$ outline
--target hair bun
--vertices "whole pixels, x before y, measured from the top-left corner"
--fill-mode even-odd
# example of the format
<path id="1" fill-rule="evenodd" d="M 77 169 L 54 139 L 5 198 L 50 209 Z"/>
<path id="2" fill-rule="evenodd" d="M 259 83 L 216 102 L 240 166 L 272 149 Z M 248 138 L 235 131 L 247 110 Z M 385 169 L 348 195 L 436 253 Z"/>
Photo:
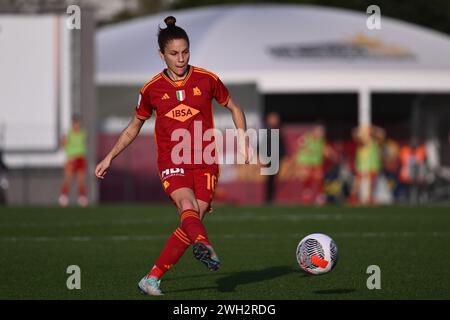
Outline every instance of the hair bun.
<path id="1" fill-rule="evenodd" d="M 176 20 L 176 18 L 172 16 L 169 16 L 165 18 L 164 21 L 166 23 L 167 27 L 170 27 L 175 26 Z"/>

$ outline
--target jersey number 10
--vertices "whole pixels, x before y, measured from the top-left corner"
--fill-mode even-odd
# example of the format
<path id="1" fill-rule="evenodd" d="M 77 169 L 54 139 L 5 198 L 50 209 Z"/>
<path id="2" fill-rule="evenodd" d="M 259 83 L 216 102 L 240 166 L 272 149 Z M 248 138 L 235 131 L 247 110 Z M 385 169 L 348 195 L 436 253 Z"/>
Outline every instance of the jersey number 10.
<path id="1" fill-rule="evenodd" d="M 217 178 L 216 176 L 209 173 L 204 173 L 205 177 L 206 175 L 207 183 L 207 190 L 211 190 L 213 191 L 215 190 L 216 180 L 217 182 Z"/>

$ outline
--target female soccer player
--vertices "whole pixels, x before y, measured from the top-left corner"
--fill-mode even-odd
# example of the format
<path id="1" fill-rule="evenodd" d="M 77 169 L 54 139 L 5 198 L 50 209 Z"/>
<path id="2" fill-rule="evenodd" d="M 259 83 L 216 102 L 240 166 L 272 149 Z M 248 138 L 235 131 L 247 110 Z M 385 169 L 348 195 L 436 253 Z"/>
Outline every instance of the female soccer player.
<path id="1" fill-rule="evenodd" d="M 135 109 L 135 115 L 107 156 L 96 166 L 95 173 L 99 179 L 104 177 L 113 159 L 123 151 L 137 136 L 144 122 L 156 113 L 155 132 L 157 146 L 159 174 L 164 189 L 179 210 L 180 226 L 172 233 L 150 272 L 139 282 L 138 287 L 142 293 L 150 295 L 161 295 L 160 279 L 179 259 L 192 243 L 194 257 L 206 265 L 209 270 L 218 270 L 221 263 L 209 240 L 202 220 L 210 207 L 219 173 L 217 162 L 205 161 L 202 156 L 212 141 L 203 141 L 202 136 L 205 131 L 213 127 L 212 98 L 231 112 L 235 126 L 241 133 L 246 131 L 246 122 L 244 112 L 232 99 L 226 87 L 216 75 L 204 69 L 189 65 L 189 39 L 187 33 L 181 28 L 175 25 L 176 19 L 170 15 L 164 21 L 168 27 L 164 29 L 159 28 L 158 41 L 161 57 L 168 67 L 147 82 L 140 91 L 139 102 Z M 188 147 L 181 152 L 174 152 L 181 136 L 184 140 L 187 134 L 190 138 L 182 141 L 190 141 Z M 247 143 L 243 154 L 248 164 Z M 173 136 L 179 136 L 174 141 Z M 182 162 L 178 161 L 181 156 Z"/>

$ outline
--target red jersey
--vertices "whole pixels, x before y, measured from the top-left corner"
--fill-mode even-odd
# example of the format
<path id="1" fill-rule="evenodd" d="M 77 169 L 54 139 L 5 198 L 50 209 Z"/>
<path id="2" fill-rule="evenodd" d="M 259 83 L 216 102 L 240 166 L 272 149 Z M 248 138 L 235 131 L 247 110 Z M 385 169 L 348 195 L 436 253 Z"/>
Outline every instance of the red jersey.
<path id="1" fill-rule="evenodd" d="M 165 72 L 159 73 L 142 87 L 138 104 L 135 109 L 136 116 L 140 119 L 147 120 L 155 113 L 155 137 L 158 154 L 158 166 L 160 170 L 171 168 L 202 168 L 210 165 L 205 162 L 202 156 L 203 150 L 213 142 L 214 138 L 209 141 L 203 141 L 202 137 L 206 130 L 214 128 L 212 98 L 222 105 L 227 105 L 229 98 L 229 92 L 219 78 L 214 74 L 204 69 L 193 66 L 190 66 L 185 79 L 178 81 L 171 80 Z M 182 152 L 178 154 L 185 160 L 190 159 L 180 164 L 172 162 L 172 149 L 179 150 L 183 139 L 183 145 L 188 144 L 189 148 L 183 148 Z M 189 132 L 190 137 L 182 137 L 178 134 L 172 142 L 172 133 L 178 129 L 185 129 L 180 132 Z M 188 158 L 183 152 L 188 152 Z"/>

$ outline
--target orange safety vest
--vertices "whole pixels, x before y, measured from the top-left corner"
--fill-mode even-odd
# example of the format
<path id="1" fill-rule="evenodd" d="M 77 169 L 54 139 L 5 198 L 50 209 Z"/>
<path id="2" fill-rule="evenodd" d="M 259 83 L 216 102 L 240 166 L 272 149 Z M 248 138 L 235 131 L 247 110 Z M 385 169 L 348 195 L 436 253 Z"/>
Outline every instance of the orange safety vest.
<path id="1" fill-rule="evenodd" d="M 412 165 L 420 166 L 424 164 L 426 155 L 425 151 L 425 147 L 422 145 L 413 150 L 410 146 L 403 146 L 400 151 L 400 181 L 405 182 L 411 182 L 412 178 Z"/>

